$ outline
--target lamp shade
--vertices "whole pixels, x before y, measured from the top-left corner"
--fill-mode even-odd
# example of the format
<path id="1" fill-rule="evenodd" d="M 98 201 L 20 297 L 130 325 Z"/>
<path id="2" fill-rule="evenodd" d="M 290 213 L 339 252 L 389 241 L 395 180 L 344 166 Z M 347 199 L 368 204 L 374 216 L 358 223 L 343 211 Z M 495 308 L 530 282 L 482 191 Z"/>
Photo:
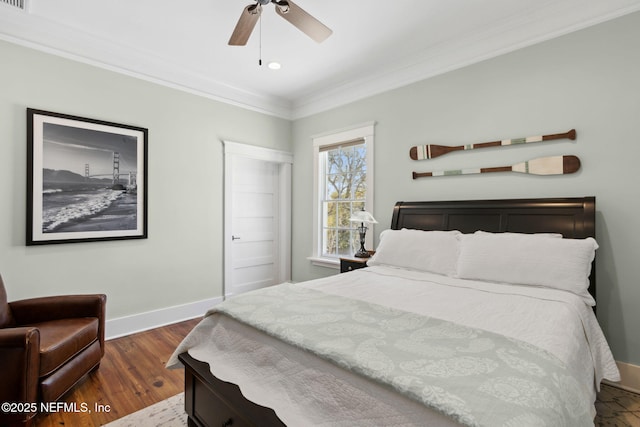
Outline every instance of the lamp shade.
<path id="1" fill-rule="evenodd" d="M 360 210 L 362 211 L 357 211 L 353 212 L 351 218 L 348 220 L 352 222 L 371 223 L 377 223 L 377 222 L 370 212 L 366 212 L 368 211 Z"/>

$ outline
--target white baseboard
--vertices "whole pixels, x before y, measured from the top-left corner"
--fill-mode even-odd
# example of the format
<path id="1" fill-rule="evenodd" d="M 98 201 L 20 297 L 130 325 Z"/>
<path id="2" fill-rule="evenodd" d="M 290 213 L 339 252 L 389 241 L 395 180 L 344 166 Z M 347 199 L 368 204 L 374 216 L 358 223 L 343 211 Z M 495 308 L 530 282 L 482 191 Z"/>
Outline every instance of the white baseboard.
<path id="1" fill-rule="evenodd" d="M 627 390 L 636 393 L 640 393 L 640 366 L 622 362 L 616 362 L 621 376 L 621 381 L 617 382 L 603 381 L 607 384 Z"/>
<path id="2" fill-rule="evenodd" d="M 150 311 L 128 316 L 107 320 L 105 323 L 105 339 L 112 339 L 183 321 L 203 316 L 206 311 L 216 305 L 222 302 L 222 297 L 218 297 L 176 306 Z"/>

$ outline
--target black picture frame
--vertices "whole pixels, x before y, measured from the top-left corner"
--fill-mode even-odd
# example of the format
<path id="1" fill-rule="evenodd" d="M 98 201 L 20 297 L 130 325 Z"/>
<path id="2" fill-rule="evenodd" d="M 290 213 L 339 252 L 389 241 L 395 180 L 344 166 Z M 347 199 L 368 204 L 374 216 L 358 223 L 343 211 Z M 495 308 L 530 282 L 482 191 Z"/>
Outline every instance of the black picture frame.
<path id="1" fill-rule="evenodd" d="M 148 237 L 147 219 L 148 207 L 147 199 L 148 187 L 148 129 L 134 126 L 35 109 L 27 108 L 27 210 L 26 245 L 34 245 L 132 239 L 144 239 Z"/>

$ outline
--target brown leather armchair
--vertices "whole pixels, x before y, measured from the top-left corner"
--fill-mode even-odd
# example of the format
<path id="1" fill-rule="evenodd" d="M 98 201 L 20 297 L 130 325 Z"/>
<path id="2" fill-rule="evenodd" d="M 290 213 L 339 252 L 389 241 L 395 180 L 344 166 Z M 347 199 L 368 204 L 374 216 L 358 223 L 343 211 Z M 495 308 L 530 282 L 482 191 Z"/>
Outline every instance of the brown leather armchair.
<path id="1" fill-rule="evenodd" d="M 32 404 L 28 409 L 39 408 L 41 402 L 56 402 L 85 375 L 99 366 L 104 350 L 106 296 L 101 294 L 95 295 L 77 295 L 42 297 L 8 302 L 4 284 L 0 276 L 0 402 Z M 4 411 L 0 408 L 0 426 L 28 424 L 35 414 L 35 410 L 21 411 Z"/>

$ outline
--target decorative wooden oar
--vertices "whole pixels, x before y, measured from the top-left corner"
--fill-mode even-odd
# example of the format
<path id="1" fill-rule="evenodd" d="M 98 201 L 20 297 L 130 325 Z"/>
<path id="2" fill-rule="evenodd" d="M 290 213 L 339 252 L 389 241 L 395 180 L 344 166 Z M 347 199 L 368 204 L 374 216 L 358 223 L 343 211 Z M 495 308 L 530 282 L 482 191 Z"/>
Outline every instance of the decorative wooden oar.
<path id="1" fill-rule="evenodd" d="M 421 173 L 413 172 L 413 179 L 424 177 L 455 175 L 460 175 L 509 171 L 534 175 L 558 175 L 576 173 L 580 168 L 581 163 L 578 157 L 573 155 L 564 155 L 562 156 L 557 156 L 538 158 L 509 166 L 484 168 L 475 168 Z"/>
<path id="2" fill-rule="evenodd" d="M 537 136 L 533 136 L 522 138 L 518 138 L 473 144 L 454 146 L 448 146 L 432 144 L 411 147 L 410 152 L 411 159 L 418 160 L 430 159 L 444 155 L 448 153 L 456 151 L 509 145 L 522 144 L 567 138 L 572 140 L 576 140 L 576 129 L 572 129 L 565 133 Z"/>

